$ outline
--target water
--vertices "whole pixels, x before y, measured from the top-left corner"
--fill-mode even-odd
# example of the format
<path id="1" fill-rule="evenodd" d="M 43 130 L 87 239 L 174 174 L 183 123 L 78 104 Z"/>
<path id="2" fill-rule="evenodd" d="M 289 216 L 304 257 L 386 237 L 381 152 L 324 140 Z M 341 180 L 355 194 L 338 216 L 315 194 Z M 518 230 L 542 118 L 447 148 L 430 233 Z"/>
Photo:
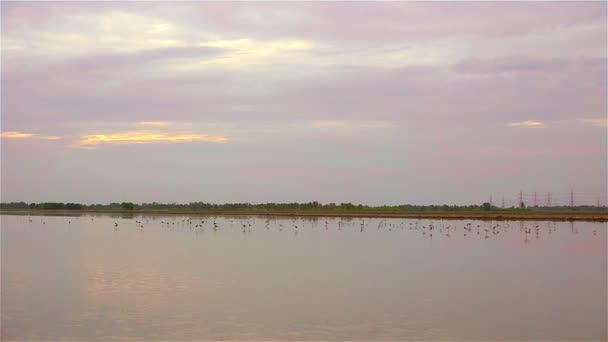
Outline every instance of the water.
<path id="1" fill-rule="evenodd" d="M 607 340 L 607 228 L 605 223 L 567 222 L 502 222 L 378 219 L 226 217 L 188 217 L 140 216 L 32 216 L 2 215 L 1 220 L 1 311 L 3 340 L 219 340 Z"/>

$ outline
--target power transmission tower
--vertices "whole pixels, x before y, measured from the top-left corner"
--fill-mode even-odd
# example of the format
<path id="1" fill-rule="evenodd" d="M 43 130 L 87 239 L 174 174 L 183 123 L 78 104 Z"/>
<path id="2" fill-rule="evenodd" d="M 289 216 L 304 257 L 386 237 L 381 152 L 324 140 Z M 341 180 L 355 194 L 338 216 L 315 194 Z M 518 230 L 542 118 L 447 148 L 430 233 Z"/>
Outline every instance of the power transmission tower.
<path id="1" fill-rule="evenodd" d="M 504 208 L 505 208 L 504 196 L 502 196 L 501 203 L 502 204 L 501 207 Z M 598 202 L 599 204 L 599 199 Z"/>
<path id="2" fill-rule="evenodd" d="M 570 207 L 572 207 L 573 209 L 574 205 L 574 195 L 572 190 L 571 189 L 570 198 Z"/>
<path id="3" fill-rule="evenodd" d="M 489 201 L 490 206 L 492 206 L 493 199 L 491 194 L 490 196 Z"/>
<path id="4" fill-rule="evenodd" d="M 523 203 L 523 196 L 522 191 L 520 191 L 519 196 L 519 205 L 520 207 Z"/>
<path id="5" fill-rule="evenodd" d="M 550 208 L 551 204 L 551 194 L 550 191 L 547 195 L 547 206 L 549 206 Z"/>
<path id="6" fill-rule="evenodd" d="M 537 194 L 538 193 L 534 192 L 534 207 L 537 207 L 538 205 L 537 198 Z"/>

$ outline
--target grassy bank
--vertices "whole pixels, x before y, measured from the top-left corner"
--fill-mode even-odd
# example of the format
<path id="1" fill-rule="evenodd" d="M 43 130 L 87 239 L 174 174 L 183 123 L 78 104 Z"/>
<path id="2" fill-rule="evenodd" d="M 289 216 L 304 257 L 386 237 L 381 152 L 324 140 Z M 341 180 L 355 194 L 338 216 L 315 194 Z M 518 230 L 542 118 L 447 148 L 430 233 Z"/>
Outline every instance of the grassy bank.
<path id="1" fill-rule="evenodd" d="M 31 210 L 9 209 L 1 209 L 0 214 L 58 215 L 103 214 L 138 215 L 181 215 L 204 216 L 274 216 L 283 217 L 288 216 L 327 217 L 376 218 L 402 218 L 425 219 L 446 219 L 505 220 L 540 220 L 563 221 L 587 221 L 608 222 L 608 211 L 567 211 L 553 212 L 514 210 L 477 211 L 346 211 L 287 210 L 283 211 L 233 210 L 203 210 L 199 211 L 185 210 L 54 210 L 35 209 Z"/>

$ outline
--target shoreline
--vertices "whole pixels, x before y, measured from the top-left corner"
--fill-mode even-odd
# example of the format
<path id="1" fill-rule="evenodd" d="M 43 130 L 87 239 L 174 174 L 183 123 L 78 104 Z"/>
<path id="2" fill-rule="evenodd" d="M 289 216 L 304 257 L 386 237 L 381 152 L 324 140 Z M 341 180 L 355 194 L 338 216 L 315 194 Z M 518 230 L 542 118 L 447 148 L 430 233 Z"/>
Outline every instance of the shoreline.
<path id="1" fill-rule="evenodd" d="M 371 211 L 363 212 L 300 211 L 215 211 L 155 210 L 136 210 L 132 211 L 116 210 L 49 210 L 39 209 L 35 210 L 1 209 L 0 214 L 61 215 L 100 214 L 127 215 L 131 216 L 142 215 L 174 215 L 197 216 L 262 216 L 285 217 L 334 217 L 357 218 L 390 218 L 423 219 L 470 220 L 485 220 L 506 221 L 510 220 L 577 221 L 608 222 L 608 212 L 507 212 L 498 211 L 478 212 L 469 211 L 457 212 L 375 212 Z"/>

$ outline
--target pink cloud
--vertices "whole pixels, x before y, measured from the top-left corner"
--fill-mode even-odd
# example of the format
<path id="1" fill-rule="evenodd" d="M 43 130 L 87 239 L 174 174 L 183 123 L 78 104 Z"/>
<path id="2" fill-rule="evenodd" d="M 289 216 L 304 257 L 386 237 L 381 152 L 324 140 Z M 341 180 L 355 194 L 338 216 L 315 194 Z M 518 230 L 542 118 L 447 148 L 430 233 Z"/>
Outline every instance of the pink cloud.
<path id="1" fill-rule="evenodd" d="M 510 158 L 524 159 L 526 158 L 549 157 L 559 158 L 562 157 L 591 157 L 601 155 L 605 152 L 605 147 L 600 146 L 596 147 L 578 146 L 533 147 L 528 146 L 468 146 L 464 147 L 457 147 L 453 150 L 460 154 L 477 159 L 488 158 L 499 156 Z"/>
<path id="2" fill-rule="evenodd" d="M 199 13 L 215 24 L 228 29 L 233 28 L 242 29 L 256 27 L 260 22 L 247 20 L 248 14 L 255 13 L 262 17 L 273 18 L 272 23 L 279 22 L 282 16 L 294 15 L 293 19 L 281 26 L 281 30 L 275 32 L 262 30 L 262 33 L 295 36 L 315 36 L 333 40 L 360 41 L 397 41 L 441 38 L 451 36 L 487 36 L 511 34 L 520 34 L 589 22 L 604 22 L 607 4 L 599 2 L 574 3 L 570 2 L 485 3 L 419 2 L 383 2 L 327 3 L 250 3 L 246 5 L 216 4 L 209 6 L 210 10 L 201 9 Z"/>
<path id="3" fill-rule="evenodd" d="M 258 169 L 246 170 L 241 174 L 248 177 L 263 178 L 287 177 L 308 178 L 314 178 L 321 177 L 328 174 L 328 170 L 325 170 L 317 168 L 299 168 L 278 168 Z"/>
<path id="4" fill-rule="evenodd" d="M 449 166 L 442 166 L 428 165 L 424 163 L 411 167 L 410 170 L 415 173 L 424 173 L 439 178 L 445 178 L 449 177 L 449 179 L 463 181 L 496 179 L 506 179 L 520 175 L 527 171 L 525 166 L 521 164 L 515 164 L 508 162 L 497 162 L 490 164 L 480 165 L 463 160 L 464 161 L 458 164 L 449 163 Z"/>
<path id="5" fill-rule="evenodd" d="M 469 3 L 437 2 L 365 2 L 343 3 L 319 2 L 297 3 L 258 2 L 226 3 L 193 3 L 183 2 L 171 4 L 172 13 L 163 10 L 165 3 L 136 3 L 114 2 L 81 3 L 53 2 L 46 3 L 6 2 L 2 3 L 2 28 L 8 32 L 13 28 L 23 26 L 41 26 L 56 17 L 110 10 L 147 13 L 162 17 L 181 15 L 184 22 L 199 23 L 203 22 L 215 31 L 229 33 L 244 31 L 261 36 L 315 37 L 333 40 L 358 41 L 394 41 L 432 39 L 453 36 L 489 36 L 526 33 L 589 22 L 605 23 L 606 2 L 473 2 Z"/>
<path id="6" fill-rule="evenodd" d="M 249 177 L 264 178 L 285 177 L 308 178 L 333 177 L 353 178 L 366 177 L 397 177 L 404 174 L 405 169 L 401 168 L 371 167 L 356 168 L 356 167 L 351 168 L 333 167 L 324 168 L 320 167 L 290 167 L 288 168 L 282 168 L 252 169 L 242 172 L 242 174 Z"/>
<path id="7" fill-rule="evenodd" d="M 454 65 L 454 69 L 461 72 L 466 72 L 479 74 L 500 73 L 533 72 L 556 72 L 574 68 L 581 70 L 586 68 L 597 69 L 597 73 L 606 70 L 606 58 L 588 58 L 566 59 L 555 58 L 550 60 L 546 59 L 516 56 L 507 57 L 491 59 L 485 59 L 475 58 L 459 62 Z"/>

